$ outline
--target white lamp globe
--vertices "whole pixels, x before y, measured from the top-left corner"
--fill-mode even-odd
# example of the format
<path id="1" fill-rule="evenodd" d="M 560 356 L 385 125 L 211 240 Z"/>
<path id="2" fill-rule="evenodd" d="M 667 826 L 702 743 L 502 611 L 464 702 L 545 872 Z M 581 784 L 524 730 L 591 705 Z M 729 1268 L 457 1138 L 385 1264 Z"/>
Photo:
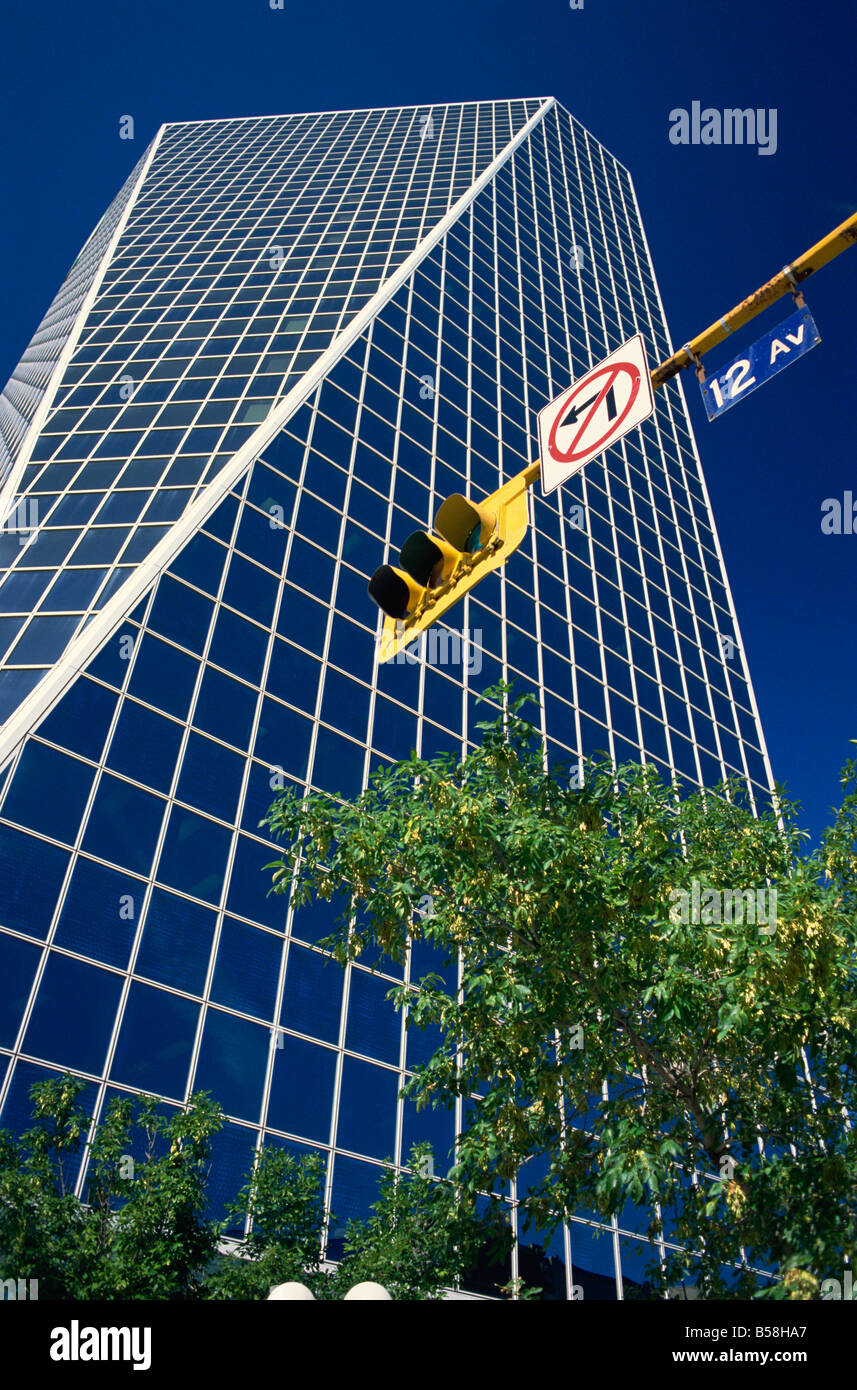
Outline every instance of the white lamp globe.
<path id="1" fill-rule="evenodd" d="M 289 1282 L 273 1287 L 265 1301 L 293 1300 L 304 1300 L 315 1301 L 314 1296 L 310 1289 L 298 1282 Z"/>

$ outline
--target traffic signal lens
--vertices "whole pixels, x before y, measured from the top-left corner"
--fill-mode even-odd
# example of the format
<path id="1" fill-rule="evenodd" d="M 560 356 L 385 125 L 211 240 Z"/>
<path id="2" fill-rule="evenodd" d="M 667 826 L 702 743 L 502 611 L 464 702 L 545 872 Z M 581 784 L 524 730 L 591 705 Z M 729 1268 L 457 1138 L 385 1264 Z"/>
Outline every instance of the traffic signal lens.
<path id="1" fill-rule="evenodd" d="M 435 528 L 457 551 L 473 553 L 481 548 L 494 529 L 495 518 L 484 504 L 475 504 L 461 494 L 453 494 L 442 503 L 435 520 Z"/>
<path id="2" fill-rule="evenodd" d="M 460 552 L 439 536 L 420 531 L 412 534 L 405 542 L 400 553 L 400 560 L 404 569 L 420 586 L 434 588 L 445 582 L 452 574 L 460 560 Z"/>
<path id="3" fill-rule="evenodd" d="M 419 596 L 419 590 L 416 584 L 411 582 L 408 577 L 393 567 L 385 564 L 376 570 L 369 582 L 368 589 L 370 595 L 386 615 L 396 620 L 405 619 Z"/>
<path id="4" fill-rule="evenodd" d="M 435 570 L 442 566 L 444 557 L 440 547 L 424 532 L 413 533 L 405 542 L 400 553 L 401 564 L 416 581 L 424 587 L 430 585 Z"/>

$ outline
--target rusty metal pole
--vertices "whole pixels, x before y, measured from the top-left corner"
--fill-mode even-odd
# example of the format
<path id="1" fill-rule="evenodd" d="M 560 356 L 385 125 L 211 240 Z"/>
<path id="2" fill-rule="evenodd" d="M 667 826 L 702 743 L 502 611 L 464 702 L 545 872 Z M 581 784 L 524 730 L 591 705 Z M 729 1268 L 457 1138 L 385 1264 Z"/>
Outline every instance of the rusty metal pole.
<path id="1" fill-rule="evenodd" d="M 796 287 L 815 272 L 857 241 L 857 212 L 743 301 L 652 371 L 651 378 L 655 389 L 695 362 L 704 353 L 720 343 L 775 301 L 790 292 L 796 293 Z"/>

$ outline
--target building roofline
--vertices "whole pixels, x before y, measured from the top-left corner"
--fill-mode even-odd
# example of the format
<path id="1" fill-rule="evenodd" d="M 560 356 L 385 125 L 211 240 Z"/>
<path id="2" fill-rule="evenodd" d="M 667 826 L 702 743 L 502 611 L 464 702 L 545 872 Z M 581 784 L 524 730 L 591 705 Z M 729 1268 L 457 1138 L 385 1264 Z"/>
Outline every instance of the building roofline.
<path id="1" fill-rule="evenodd" d="M 346 114 L 360 115 L 393 111 L 409 111 L 440 107 L 456 107 L 505 104 L 516 102 L 534 102 L 542 106 L 547 102 L 556 100 L 551 95 L 543 96 L 510 97 L 446 101 L 442 99 L 382 107 L 378 106 L 334 108 L 312 111 L 262 113 L 244 116 L 223 116 L 208 118 L 167 121 L 163 123 L 163 130 L 184 126 L 199 126 L 208 124 L 287 119 L 314 116 Z"/>

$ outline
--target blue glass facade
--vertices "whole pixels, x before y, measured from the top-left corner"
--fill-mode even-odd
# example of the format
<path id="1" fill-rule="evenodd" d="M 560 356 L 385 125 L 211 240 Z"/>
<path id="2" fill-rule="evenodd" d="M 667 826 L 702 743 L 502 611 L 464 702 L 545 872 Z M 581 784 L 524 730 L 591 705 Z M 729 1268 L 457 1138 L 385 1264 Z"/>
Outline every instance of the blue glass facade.
<path id="1" fill-rule="evenodd" d="M 378 761 L 473 746 L 481 691 L 505 677 L 539 692 L 547 756 L 564 760 L 597 752 L 654 762 L 666 775 L 698 785 L 741 774 L 757 805 L 769 798 L 770 772 L 682 389 L 670 381 L 647 423 L 549 498 L 533 489 L 531 530 L 518 552 L 450 615 L 468 637 L 440 659 L 379 665 L 367 577 L 455 490 L 483 497 L 533 459 L 535 413 L 571 380 L 638 331 L 655 361 L 671 349 L 629 173 L 555 102 L 532 100 L 165 126 L 135 172 L 32 428 L 10 463 L 0 539 L 0 757 L 0 1124 L 19 1124 L 32 1080 L 61 1068 L 84 1076 L 95 1119 L 111 1094 L 151 1091 L 178 1105 L 195 1089 L 211 1090 L 230 1119 L 215 1151 L 215 1193 L 232 1196 L 262 1140 L 326 1154 L 329 1202 L 339 1219 L 367 1210 L 382 1162 L 401 1163 L 416 1139 L 429 1138 L 444 1170 L 459 1116 L 419 1113 L 397 1098 L 403 1077 L 432 1041 L 410 1034 L 383 995 L 402 976 L 386 963 L 339 968 L 314 947 L 332 920 L 326 903 L 289 913 L 262 871 L 273 851 L 258 823 L 283 785 L 354 795 Z M 644 1214 L 631 1210 L 598 1237 L 586 1213 L 551 1238 L 523 1237 L 510 1269 L 562 1296 L 621 1297 L 648 1260 Z M 407 963 L 411 979 L 434 967 L 421 946 Z"/>

